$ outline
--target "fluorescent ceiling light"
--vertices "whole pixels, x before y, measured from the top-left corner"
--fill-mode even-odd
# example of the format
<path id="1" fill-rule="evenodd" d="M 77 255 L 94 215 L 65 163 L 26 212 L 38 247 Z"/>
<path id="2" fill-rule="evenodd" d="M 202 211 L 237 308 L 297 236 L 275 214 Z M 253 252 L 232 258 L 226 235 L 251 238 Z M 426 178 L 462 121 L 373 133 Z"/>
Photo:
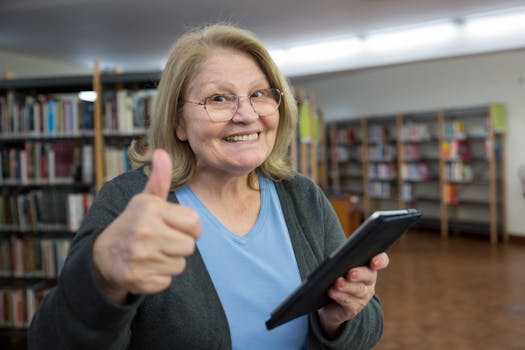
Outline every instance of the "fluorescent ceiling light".
<path id="1" fill-rule="evenodd" d="M 456 26 L 451 22 L 442 22 L 404 29 L 392 30 L 379 32 L 368 35 L 365 40 L 366 49 L 372 50 L 383 51 L 403 49 L 434 45 L 452 39 L 457 30 Z"/>
<path id="2" fill-rule="evenodd" d="M 329 41 L 313 44 L 294 47 L 290 48 L 287 53 L 292 60 L 298 59 L 307 60 L 311 60 L 324 59 L 328 60 L 333 59 L 337 59 L 349 56 L 358 52 L 362 44 L 360 39 L 355 38 L 348 39 Z"/>
<path id="3" fill-rule="evenodd" d="M 525 9 L 521 9 L 521 11 L 516 11 L 515 8 L 512 12 L 508 11 L 504 12 L 495 13 L 473 16 L 465 18 L 464 30 L 470 35 L 477 36 L 490 36 L 490 37 L 504 34 L 508 34 L 520 32 L 525 32 Z"/>
<path id="4" fill-rule="evenodd" d="M 270 50 L 271 55 L 278 65 L 315 62 L 316 61 L 325 61 L 337 60 L 354 55 L 360 51 L 362 45 L 362 41 L 354 37 L 344 39 L 339 39 L 331 41 L 324 41 L 316 43 L 291 47 L 287 49 L 282 49 Z"/>
<path id="5" fill-rule="evenodd" d="M 284 74 L 295 76 L 385 65 L 436 58 L 520 48 L 525 47 L 525 6 L 497 12 L 478 14 L 461 18 L 451 18 L 408 27 L 387 29 L 368 33 L 349 33 L 348 37 L 294 46 L 277 48 L 269 52 Z"/>

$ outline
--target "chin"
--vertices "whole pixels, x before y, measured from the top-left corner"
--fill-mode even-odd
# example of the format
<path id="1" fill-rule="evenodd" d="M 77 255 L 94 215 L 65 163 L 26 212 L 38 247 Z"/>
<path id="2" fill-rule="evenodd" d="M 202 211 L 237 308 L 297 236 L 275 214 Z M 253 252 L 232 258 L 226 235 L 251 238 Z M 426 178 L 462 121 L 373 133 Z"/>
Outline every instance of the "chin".
<path id="1" fill-rule="evenodd" d="M 256 163 L 244 164 L 240 164 L 232 165 L 232 166 L 228 168 L 228 171 L 237 175 L 247 175 L 251 172 L 255 170 L 263 164 L 263 162 L 258 162 Z"/>

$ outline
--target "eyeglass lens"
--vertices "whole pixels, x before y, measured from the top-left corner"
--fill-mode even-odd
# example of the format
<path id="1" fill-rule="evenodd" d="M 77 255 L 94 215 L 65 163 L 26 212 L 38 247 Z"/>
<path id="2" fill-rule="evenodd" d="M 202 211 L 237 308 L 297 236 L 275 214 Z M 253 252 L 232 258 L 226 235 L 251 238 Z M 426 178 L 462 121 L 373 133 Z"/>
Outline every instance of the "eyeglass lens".
<path id="1" fill-rule="evenodd" d="M 226 121 L 231 119 L 237 110 L 239 102 L 239 96 L 228 94 L 222 95 L 215 95 L 208 97 L 205 101 L 205 107 L 211 119 L 215 121 Z M 256 113 L 262 116 L 266 116 L 275 112 L 278 108 L 281 101 L 281 91 L 276 88 L 271 88 L 269 89 L 263 89 L 253 92 L 249 97 L 250 103 Z"/>

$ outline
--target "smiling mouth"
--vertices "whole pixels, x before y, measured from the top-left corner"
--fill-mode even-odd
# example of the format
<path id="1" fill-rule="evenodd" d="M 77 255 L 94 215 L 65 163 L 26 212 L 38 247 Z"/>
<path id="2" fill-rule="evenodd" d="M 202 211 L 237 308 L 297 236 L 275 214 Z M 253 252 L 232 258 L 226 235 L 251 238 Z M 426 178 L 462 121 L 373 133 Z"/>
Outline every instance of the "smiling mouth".
<path id="1" fill-rule="evenodd" d="M 235 135 L 229 136 L 224 138 L 225 141 L 230 142 L 234 142 L 232 143 L 239 142 L 248 141 L 252 141 L 257 139 L 259 135 L 259 133 L 252 133 L 254 134 L 242 135 Z"/>

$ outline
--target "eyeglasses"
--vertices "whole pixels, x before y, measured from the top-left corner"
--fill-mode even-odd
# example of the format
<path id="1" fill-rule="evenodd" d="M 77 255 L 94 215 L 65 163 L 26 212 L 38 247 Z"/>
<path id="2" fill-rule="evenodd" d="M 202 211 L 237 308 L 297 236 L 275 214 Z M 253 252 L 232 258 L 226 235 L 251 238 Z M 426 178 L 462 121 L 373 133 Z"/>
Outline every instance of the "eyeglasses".
<path id="1" fill-rule="evenodd" d="M 266 89 L 260 89 L 255 91 L 249 96 L 239 96 L 231 94 L 216 94 L 206 98 L 204 102 L 184 101 L 186 103 L 203 106 L 211 120 L 215 122 L 222 122 L 231 120 L 235 114 L 239 105 L 239 101 L 241 97 L 248 97 L 251 105 L 255 112 L 261 116 L 267 116 L 275 112 L 278 108 L 282 100 L 283 92 L 276 88 L 270 88 Z"/>

